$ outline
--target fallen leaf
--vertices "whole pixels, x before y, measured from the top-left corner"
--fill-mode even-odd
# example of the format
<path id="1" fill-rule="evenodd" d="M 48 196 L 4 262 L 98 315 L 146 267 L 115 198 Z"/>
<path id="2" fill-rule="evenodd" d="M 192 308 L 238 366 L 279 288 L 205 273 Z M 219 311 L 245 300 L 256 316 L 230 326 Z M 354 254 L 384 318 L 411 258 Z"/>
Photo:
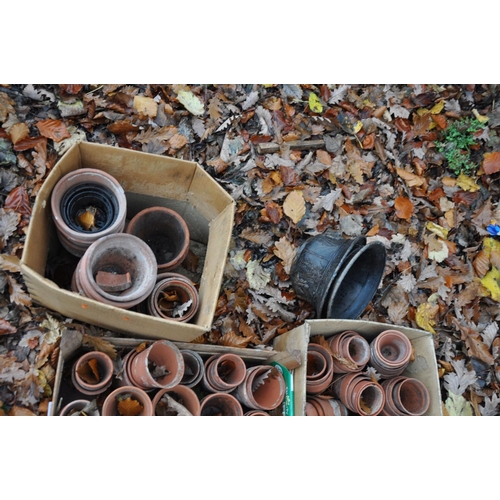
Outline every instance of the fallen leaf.
<path id="1" fill-rule="evenodd" d="M 15 303 L 19 305 L 31 306 L 32 300 L 30 296 L 26 293 L 24 291 L 21 285 L 15 281 L 15 279 L 9 275 L 7 275 L 7 279 L 9 286 L 10 301 Z"/>
<path id="2" fill-rule="evenodd" d="M 475 108 L 472 110 L 475 117 L 480 123 L 484 123 L 488 122 L 489 118 L 487 116 L 481 115 Z"/>
<path id="3" fill-rule="evenodd" d="M 414 211 L 414 206 L 411 200 L 407 198 L 402 196 L 398 196 L 395 200 L 394 205 L 396 209 L 396 216 L 402 219 L 410 220 L 412 215 Z"/>
<path id="4" fill-rule="evenodd" d="M 3 245 L 5 245 L 10 237 L 16 232 L 19 223 L 21 218 L 20 214 L 12 210 L 6 210 L 2 207 L 0 210 L 0 237 L 2 241 Z"/>
<path id="5" fill-rule="evenodd" d="M 434 334 L 437 332 L 433 328 L 436 324 L 435 317 L 439 310 L 439 304 L 435 303 L 434 304 L 428 301 L 419 305 L 417 309 L 416 316 L 416 321 L 419 327 Z"/>
<path id="6" fill-rule="evenodd" d="M 427 222 L 426 226 L 426 230 L 427 229 L 441 238 L 446 239 L 448 235 L 449 231 L 448 229 L 444 228 L 441 226 L 432 222 Z"/>
<path id="7" fill-rule="evenodd" d="M 182 105 L 191 113 L 196 116 L 203 115 L 204 111 L 204 105 L 200 98 L 194 94 L 190 91 L 181 90 L 178 94 L 177 98 Z"/>
<path id="8" fill-rule="evenodd" d="M 273 252 L 278 258 L 282 260 L 285 272 L 290 275 L 290 269 L 296 254 L 297 250 L 287 239 L 284 235 L 275 245 L 275 248 Z"/>
<path id="9" fill-rule="evenodd" d="M 485 153 L 483 162 L 482 166 L 484 171 L 487 175 L 490 175 L 499 171 L 500 171 L 500 152 L 494 152 L 490 153 Z"/>
<path id="10" fill-rule="evenodd" d="M 309 95 L 309 101 L 308 99 L 309 108 L 315 113 L 320 113 L 323 111 L 323 107 L 317 95 L 311 92 Z"/>
<path id="11" fill-rule="evenodd" d="M 428 255 L 429 259 L 433 260 L 439 263 L 446 259 L 449 255 L 449 251 L 448 247 L 445 242 L 438 238 L 434 235 L 427 239 L 428 243 Z"/>
<path id="12" fill-rule="evenodd" d="M 248 282 L 251 288 L 255 290 L 259 290 L 264 288 L 271 279 L 271 272 L 264 270 L 257 260 L 251 260 L 246 264 L 247 278 Z"/>
<path id="13" fill-rule="evenodd" d="M 4 209 L 11 209 L 22 215 L 31 215 L 31 204 L 28 195 L 24 186 L 18 186 L 10 192 L 5 200 L 4 205 Z"/>
<path id="14" fill-rule="evenodd" d="M 106 354 L 113 360 L 117 360 L 117 355 L 116 348 L 106 339 L 94 336 L 95 335 L 84 334 L 82 339 L 83 345 L 91 347 L 98 351 L 104 352 Z"/>
<path id="15" fill-rule="evenodd" d="M 449 397 L 446 399 L 445 404 L 446 409 L 448 412 L 449 416 L 472 416 L 473 412 L 472 405 L 462 396 L 458 396 L 453 393 L 449 393 Z"/>
<path id="16" fill-rule="evenodd" d="M 12 142 L 14 145 L 29 135 L 29 129 L 26 123 L 18 123 L 14 125 L 13 125 L 10 130 L 9 132 Z"/>
<path id="17" fill-rule="evenodd" d="M 425 181 L 423 177 L 418 176 L 401 168 L 396 168 L 397 173 L 406 183 L 409 187 L 418 187 L 423 185 Z"/>
<path id="18" fill-rule="evenodd" d="M 142 412 L 144 408 L 142 404 L 138 401 L 132 397 L 128 397 L 121 400 L 117 403 L 117 410 L 120 415 L 125 416 L 138 416 Z"/>
<path id="19" fill-rule="evenodd" d="M 88 384 L 95 384 L 99 382 L 100 378 L 98 367 L 97 359 L 90 359 L 89 362 L 81 364 L 78 368 L 77 372 L 81 379 Z"/>
<path id="20" fill-rule="evenodd" d="M 269 219 L 269 220 L 275 224 L 279 223 L 282 217 L 282 208 L 276 202 L 272 201 L 265 203 L 265 207 L 264 209 L 265 213 Z"/>
<path id="21" fill-rule="evenodd" d="M 0 254 L 0 269 L 11 272 L 16 273 L 21 271 L 20 264 L 20 260 L 17 256 L 13 255 L 5 254 Z"/>
<path id="22" fill-rule="evenodd" d="M 34 412 L 27 408 L 15 405 L 16 406 L 13 406 L 9 412 L 9 416 L 37 416 Z"/>
<path id="23" fill-rule="evenodd" d="M 493 300 L 500 302 L 500 271 L 497 267 L 492 267 L 492 269 L 481 279 L 481 283 L 490 293 Z"/>
<path id="24" fill-rule="evenodd" d="M 430 113 L 436 115 L 440 113 L 443 109 L 446 101 L 442 100 L 437 103 L 430 109 Z"/>
<path id="25" fill-rule="evenodd" d="M 479 190 L 480 186 L 476 183 L 474 179 L 468 176 L 463 173 L 461 173 L 457 179 L 456 183 L 459 187 L 465 191 L 474 192 Z M 500 162 L 499 165 L 500 167 Z"/>
<path id="26" fill-rule="evenodd" d="M 64 139 L 71 137 L 71 135 L 66 127 L 62 121 L 60 120 L 47 119 L 42 121 L 37 122 L 36 125 L 39 130 L 41 135 L 58 143 Z"/>
<path id="27" fill-rule="evenodd" d="M 154 99 L 144 96 L 137 95 L 134 96 L 133 105 L 136 111 L 140 114 L 145 115 L 151 118 L 156 117 L 158 109 L 158 105 Z"/>
<path id="28" fill-rule="evenodd" d="M 294 190 L 288 194 L 283 204 L 283 210 L 286 215 L 296 224 L 304 217 L 306 209 L 303 195 L 302 191 L 298 190 Z"/>
<path id="29" fill-rule="evenodd" d="M 252 341 L 252 337 L 241 336 L 232 331 L 226 333 L 219 339 L 218 344 L 228 347 L 246 348 Z"/>
<path id="30" fill-rule="evenodd" d="M 4 319 L 0 319 L 0 335 L 4 335 L 16 333 L 17 332 L 17 328 L 10 323 Z"/>
<path id="31" fill-rule="evenodd" d="M 477 254 L 475 258 L 472 263 L 474 269 L 479 277 L 482 278 L 486 275 L 489 270 L 490 266 L 490 261 L 485 251 L 481 249 Z"/>

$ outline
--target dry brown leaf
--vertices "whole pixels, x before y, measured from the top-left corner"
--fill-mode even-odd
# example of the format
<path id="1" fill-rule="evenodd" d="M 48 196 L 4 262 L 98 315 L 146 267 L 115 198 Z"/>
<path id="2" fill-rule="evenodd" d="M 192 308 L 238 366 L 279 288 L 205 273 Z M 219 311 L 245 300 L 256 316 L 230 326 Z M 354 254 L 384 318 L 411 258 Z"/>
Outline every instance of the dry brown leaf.
<path id="1" fill-rule="evenodd" d="M 4 319 L 0 319 L 0 335 L 4 335 L 16 333 L 17 332 L 17 328 L 10 323 Z"/>
<path id="2" fill-rule="evenodd" d="M 66 138 L 70 138 L 71 135 L 62 121 L 60 120 L 47 119 L 42 121 L 37 122 L 36 125 L 39 130 L 41 135 L 56 142 L 59 142 Z"/>
<path id="3" fill-rule="evenodd" d="M 396 216 L 402 219 L 410 220 L 414 210 L 414 206 L 411 200 L 407 198 L 402 196 L 398 196 L 395 200 L 394 205 L 396 209 Z"/>
<path id="4" fill-rule="evenodd" d="M 474 269 L 479 277 L 482 278 L 486 275 L 489 270 L 490 266 L 490 260 L 487 255 L 486 251 L 481 250 L 476 256 L 472 264 Z"/>
<path id="5" fill-rule="evenodd" d="M 279 204 L 273 201 L 270 201 L 265 203 L 265 214 L 269 219 L 269 220 L 275 224 L 279 223 L 281 219 L 283 214 L 282 209 Z"/>
<path id="6" fill-rule="evenodd" d="M 262 245 L 269 245 L 273 239 L 273 235 L 269 231 L 259 230 L 253 230 L 247 226 L 240 234 L 240 237 L 249 241 Z"/>
<path id="7" fill-rule="evenodd" d="M 258 335 L 257 335 L 252 327 L 246 323 L 243 317 L 239 317 L 239 330 L 244 336 L 245 337 L 250 340 L 250 342 L 256 345 L 260 345 L 261 341 Z"/>
<path id="8" fill-rule="evenodd" d="M 322 335 L 316 335 L 312 337 L 311 336 L 310 342 L 316 344 L 317 344 L 325 348 L 329 353 L 333 355 L 333 353 L 330 347 L 329 341 L 327 341 L 325 337 Z"/>
<path id="9" fill-rule="evenodd" d="M 23 290 L 21 285 L 16 282 L 14 278 L 7 274 L 7 279 L 9 286 L 10 301 L 15 303 L 19 305 L 30 306 L 32 303 L 31 297 L 27 294 Z"/>
<path id="10" fill-rule="evenodd" d="M 4 205 L 4 209 L 11 209 L 22 215 L 31 215 L 31 204 L 28 195 L 24 186 L 16 186 L 9 194 L 5 200 Z"/>
<path id="11" fill-rule="evenodd" d="M 296 254 L 297 250 L 287 239 L 284 235 L 275 245 L 273 252 L 278 258 L 282 260 L 285 272 L 290 275 L 290 269 Z"/>
<path id="12" fill-rule="evenodd" d="M 306 209 L 303 195 L 301 190 L 293 190 L 285 199 L 283 205 L 283 210 L 286 215 L 296 224 L 304 217 Z"/>
<path id="13" fill-rule="evenodd" d="M 9 132 L 11 139 L 11 140 L 14 145 L 16 144 L 23 139 L 25 139 L 29 134 L 29 129 L 25 122 L 21 123 L 17 123 L 12 126 Z"/>
<path id="14" fill-rule="evenodd" d="M 20 260 L 17 256 L 13 255 L 5 254 L 0 254 L 0 269 L 11 272 L 16 273 L 21 271 L 20 264 Z"/>
<path id="15" fill-rule="evenodd" d="M 169 144 L 171 148 L 175 150 L 179 150 L 180 149 L 186 145 L 188 141 L 187 137 L 181 134 L 177 133 L 169 140 Z"/>
<path id="16" fill-rule="evenodd" d="M 81 379 L 88 384 L 95 384 L 99 382 L 100 378 L 98 368 L 97 360 L 92 358 L 89 362 L 81 364 L 78 368 L 77 372 Z"/>
<path id="17" fill-rule="evenodd" d="M 487 175 L 490 175 L 499 171 L 500 171 L 500 152 L 494 152 L 490 153 L 485 153 L 483 162 L 482 166 L 484 171 Z"/>
<path id="18" fill-rule="evenodd" d="M 108 341 L 102 338 L 87 334 L 83 334 L 83 345 L 94 348 L 95 350 L 103 352 L 109 356 L 112 360 L 116 360 L 117 356 L 116 350 L 114 346 Z"/>
<path id="19" fill-rule="evenodd" d="M 13 406 L 9 412 L 9 416 L 36 416 L 36 414 L 27 408 L 15 405 L 16 406 Z"/>
<path id="20" fill-rule="evenodd" d="M 218 344 L 229 347 L 245 348 L 252 342 L 251 338 L 245 336 L 241 336 L 232 331 L 226 333 L 219 339 Z"/>
<path id="21" fill-rule="evenodd" d="M 125 416 L 138 416 L 142 412 L 144 408 L 142 404 L 138 401 L 132 398 L 133 397 L 129 397 L 121 400 L 117 403 L 117 410 L 120 415 Z"/>
<path id="22" fill-rule="evenodd" d="M 0 122 L 2 123 L 7 120 L 9 114 L 15 114 L 15 107 L 16 103 L 4 92 L 0 92 Z"/>
<path id="23" fill-rule="evenodd" d="M 133 105 L 136 111 L 140 114 L 145 115 L 151 118 L 156 117 L 158 106 L 158 104 L 151 98 L 143 96 L 139 96 L 135 95 L 134 98 Z"/>
<path id="24" fill-rule="evenodd" d="M 406 183 L 409 187 L 422 186 L 425 182 L 423 177 L 420 177 L 401 168 L 396 168 L 397 173 Z"/>
<path id="25" fill-rule="evenodd" d="M 316 153 L 317 159 L 323 164 L 329 166 L 331 166 L 332 162 L 332 158 L 330 154 L 327 151 L 323 150 L 318 150 Z"/>

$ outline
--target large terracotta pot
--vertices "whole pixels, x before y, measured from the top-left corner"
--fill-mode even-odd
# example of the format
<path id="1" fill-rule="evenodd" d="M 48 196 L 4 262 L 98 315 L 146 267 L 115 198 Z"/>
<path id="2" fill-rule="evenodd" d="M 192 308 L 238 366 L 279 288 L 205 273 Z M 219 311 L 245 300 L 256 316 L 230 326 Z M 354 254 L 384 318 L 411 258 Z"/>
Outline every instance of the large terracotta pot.
<path id="1" fill-rule="evenodd" d="M 178 385 L 170 389 L 163 389 L 157 392 L 152 401 L 153 405 L 153 415 L 160 416 L 167 414 L 175 415 L 175 411 L 168 408 L 168 403 L 162 404 L 162 398 L 167 394 L 180 404 L 184 406 L 191 414 L 193 416 L 199 416 L 201 407 L 197 394 L 190 388 L 182 385 Z"/>
<path id="2" fill-rule="evenodd" d="M 86 249 L 96 240 L 106 235 L 122 232 L 125 226 L 126 212 L 126 197 L 123 189 L 115 178 L 103 171 L 97 169 L 83 168 L 69 173 L 62 177 L 53 188 L 51 196 L 51 206 L 53 218 L 60 241 L 69 252 L 79 257 L 83 255 Z"/>
<path id="3" fill-rule="evenodd" d="M 174 269 L 182 263 L 188 253 L 190 237 L 189 230 L 185 221 L 177 212 L 168 208 L 159 206 L 144 209 L 135 215 L 128 224 L 126 232 L 135 235 L 144 241 L 149 245 L 156 257 L 158 268 L 158 272 L 168 271 Z"/>
<path id="4" fill-rule="evenodd" d="M 80 260 L 74 274 L 73 291 L 107 304 L 126 309 L 130 308 L 146 299 L 152 291 L 156 282 L 156 260 L 150 248 L 140 239 L 132 235 L 121 233 L 103 237 L 91 245 Z M 129 276 L 131 286 L 119 292 L 108 292 L 98 284 L 98 273 L 109 273 L 110 275 Z"/>
<path id="5" fill-rule="evenodd" d="M 93 396 L 102 393 L 108 389 L 112 383 L 114 366 L 112 360 L 106 353 L 98 351 L 90 351 L 79 357 L 73 365 L 71 374 L 71 378 L 74 386 L 78 391 L 84 394 Z M 95 363 L 96 365 L 97 377 L 91 366 Z M 84 368 L 86 375 L 82 376 L 80 374 Z"/>
<path id="6" fill-rule="evenodd" d="M 118 388 L 110 393 L 103 402 L 102 411 L 102 416 L 117 416 L 121 415 L 118 408 L 119 402 L 121 398 L 126 398 L 130 397 L 132 401 L 136 401 L 142 405 L 143 409 L 137 416 L 153 416 L 153 407 L 151 399 L 146 392 L 139 388 L 134 386 L 124 386 Z"/>

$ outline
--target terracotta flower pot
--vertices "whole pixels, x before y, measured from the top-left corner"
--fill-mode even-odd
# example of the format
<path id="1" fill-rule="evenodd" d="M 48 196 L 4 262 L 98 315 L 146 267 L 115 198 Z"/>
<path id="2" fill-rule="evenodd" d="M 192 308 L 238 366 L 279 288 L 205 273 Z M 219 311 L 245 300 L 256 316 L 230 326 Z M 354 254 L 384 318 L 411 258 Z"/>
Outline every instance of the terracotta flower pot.
<path id="1" fill-rule="evenodd" d="M 228 393 L 213 393 L 204 397 L 201 401 L 200 416 L 243 416 L 243 410 L 239 401 L 232 395 Z"/>
<path id="2" fill-rule="evenodd" d="M 181 322 L 186 322 L 192 319 L 198 310 L 199 304 L 199 296 L 198 292 L 190 280 L 184 276 L 176 273 L 164 273 L 165 278 L 157 281 L 147 301 L 147 306 L 148 310 L 151 315 Z"/>
<path id="3" fill-rule="evenodd" d="M 377 335 L 370 345 L 370 360 L 369 364 L 378 371 L 382 375 L 386 377 L 393 377 L 401 374 L 409 364 L 412 352 L 412 346 L 407 336 L 396 330 L 386 330 Z"/>
<path id="4" fill-rule="evenodd" d="M 185 367 L 184 371 L 184 375 L 181 381 L 181 385 L 185 386 L 190 388 L 195 386 L 200 382 L 203 377 L 205 369 L 203 360 L 200 355 L 196 352 L 188 349 L 181 349 L 181 353 L 183 357 Z"/>
<path id="5" fill-rule="evenodd" d="M 76 414 L 80 415 L 80 412 L 92 402 L 88 400 L 78 399 L 80 400 L 75 400 L 69 403 L 63 407 L 59 414 L 61 416 L 72 416 Z M 97 408 L 96 408 L 86 413 L 85 412 L 85 416 L 100 416 L 99 412 Z"/>
<path id="6" fill-rule="evenodd" d="M 382 412 L 385 402 L 385 394 L 381 385 L 368 378 L 365 380 L 358 380 L 357 383 L 352 386 L 346 401 L 343 401 L 347 408 L 361 416 L 376 416 Z"/>
<path id="7" fill-rule="evenodd" d="M 155 286 L 156 278 L 156 260 L 150 248 L 140 239 L 132 235 L 122 233 L 106 236 L 93 243 L 87 250 L 81 259 L 76 269 L 73 282 L 73 290 L 95 300 L 121 308 L 128 309 L 141 302 L 149 296 Z M 110 275 L 129 276 L 130 280 L 130 286 L 124 290 L 114 293 L 105 291 L 98 283 L 98 273 L 110 273 Z"/>
<path id="8" fill-rule="evenodd" d="M 91 244 L 99 238 L 111 234 L 122 232 L 125 226 L 126 210 L 126 200 L 124 190 L 115 178 L 103 171 L 95 169 L 83 168 L 69 173 L 62 177 L 53 188 L 51 196 L 51 206 L 53 218 L 60 241 L 69 252 L 80 257 Z"/>
<path id="9" fill-rule="evenodd" d="M 199 416 L 201 406 L 197 394 L 190 388 L 182 385 L 178 385 L 170 389 L 163 389 L 157 392 L 152 401 L 153 405 L 153 414 L 158 416 L 167 415 L 175 415 L 175 409 L 168 408 L 168 403 L 165 403 L 162 409 L 162 398 L 167 394 L 177 402 L 185 407 L 190 412 L 192 416 Z"/>
<path id="10" fill-rule="evenodd" d="M 311 343 L 308 344 L 306 374 L 306 392 L 309 394 L 319 394 L 325 391 L 332 382 L 334 373 L 333 368 L 333 358 L 329 351 L 325 348 L 318 344 Z"/>
<path id="11" fill-rule="evenodd" d="M 252 410 L 245 413 L 244 416 L 270 416 L 269 413 L 266 412 L 261 410 Z"/>
<path id="12" fill-rule="evenodd" d="M 163 389 L 170 389 L 179 384 L 183 377 L 184 373 L 184 360 L 180 351 L 172 342 L 165 340 L 160 340 L 153 343 L 146 349 L 132 357 L 129 363 L 129 377 L 136 385 L 142 389 L 158 388 Z"/>
<path id="13" fill-rule="evenodd" d="M 345 405 L 340 401 L 332 397 L 320 395 L 314 396 L 308 396 L 306 401 L 316 405 L 316 407 L 321 407 L 322 416 L 348 416 L 348 411 Z"/>
<path id="14" fill-rule="evenodd" d="M 80 392 L 87 395 L 96 395 L 102 393 L 108 389 L 112 383 L 114 366 L 113 362 L 109 356 L 103 352 L 97 351 L 90 351 L 79 357 L 73 365 L 71 376 L 72 382 L 75 388 Z"/>
<path id="15" fill-rule="evenodd" d="M 286 389 L 284 378 L 280 371 L 272 367 L 265 365 L 257 365 L 246 370 L 246 375 L 244 381 L 236 388 L 235 396 L 242 404 L 251 409 L 260 410 L 272 410 L 278 407 L 283 401 Z"/>
<path id="16" fill-rule="evenodd" d="M 102 411 L 102 416 L 116 416 L 123 415 L 120 411 L 120 400 L 130 401 L 128 402 L 132 403 L 125 408 L 137 408 L 137 402 L 142 406 L 142 410 L 135 415 L 135 411 L 132 415 L 137 416 L 153 416 L 153 407 L 151 399 L 146 392 L 139 388 L 134 386 L 123 386 L 111 392 L 103 402 Z M 128 415 L 131 413 L 126 413 L 124 414 Z"/>
<path id="17" fill-rule="evenodd" d="M 241 357 L 230 353 L 226 353 L 212 356 L 206 360 L 204 370 L 202 381 L 202 385 L 205 390 L 209 392 L 231 392 L 244 381 L 247 371 L 245 363 Z"/>
<path id="18" fill-rule="evenodd" d="M 331 337 L 328 342 L 333 354 L 333 367 L 335 373 L 345 373 L 359 371 L 363 370 L 370 358 L 370 347 L 368 342 L 360 335 L 356 332 L 352 331 L 346 331 Z"/>
<path id="19" fill-rule="evenodd" d="M 305 410 L 305 415 L 308 416 L 319 416 L 318 410 L 317 410 L 316 406 L 311 403 L 310 401 L 306 401 Z"/>
<path id="20" fill-rule="evenodd" d="M 386 397 L 386 404 L 384 407 L 384 413 L 387 415 L 412 416 L 420 416 L 425 414 L 429 407 L 430 403 L 430 397 L 428 389 L 422 382 L 417 379 L 400 376 L 382 383 Z"/>
<path id="21" fill-rule="evenodd" d="M 174 269 L 182 263 L 188 253 L 190 237 L 189 230 L 185 221 L 177 212 L 168 208 L 158 206 L 156 207 L 150 207 L 141 211 L 134 216 L 128 224 L 126 232 L 135 235 L 147 243 L 150 247 L 155 255 L 158 266 L 158 272 L 162 272 Z"/>

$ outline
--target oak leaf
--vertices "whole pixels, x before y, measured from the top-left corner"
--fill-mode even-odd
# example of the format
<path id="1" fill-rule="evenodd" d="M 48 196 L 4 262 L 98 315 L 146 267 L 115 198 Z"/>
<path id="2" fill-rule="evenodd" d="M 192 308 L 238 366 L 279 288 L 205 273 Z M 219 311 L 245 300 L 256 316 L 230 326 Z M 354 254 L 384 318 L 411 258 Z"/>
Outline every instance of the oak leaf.
<path id="1" fill-rule="evenodd" d="M 10 301 L 15 303 L 19 305 L 30 306 L 32 303 L 31 297 L 27 294 L 23 290 L 21 285 L 13 278 L 9 275 L 7 275 L 7 279 L 9 286 Z"/>
<path id="2" fill-rule="evenodd" d="M 395 200 L 394 205 L 396 209 L 396 216 L 402 219 L 410 220 L 414 210 L 414 206 L 411 200 L 407 198 L 402 196 L 398 196 Z"/>
<path id="3" fill-rule="evenodd" d="M 63 122 L 60 120 L 47 119 L 36 123 L 37 128 L 42 136 L 55 141 L 55 142 L 59 142 L 67 138 L 71 137 L 71 135 Z"/>
<path id="4" fill-rule="evenodd" d="M 290 269 L 296 254 L 297 250 L 287 239 L 284 235 L 275 245 L 273 252 L 278 258 L 282 260 L 285 272 L 290 275 Z"/>
<path id="5" fill-rule="evenodd" d="M 429 301 L 421 304 L 418 306 L 416 314 L 416 321 L 419 327 L 434 334 L 437 332 L 433 328 L 436 324 L 435 318 L 439 310 L 439 304 L 435 303 L 429 299 Z"/>
<path id="6" fill-rule="evenodd" d="M 283 204 L 283 210 L 286 215 L 296 224 L 305 216 L 306 208 L 303 193 L 299 190 L 294 190 L 288 194 Z"/>

